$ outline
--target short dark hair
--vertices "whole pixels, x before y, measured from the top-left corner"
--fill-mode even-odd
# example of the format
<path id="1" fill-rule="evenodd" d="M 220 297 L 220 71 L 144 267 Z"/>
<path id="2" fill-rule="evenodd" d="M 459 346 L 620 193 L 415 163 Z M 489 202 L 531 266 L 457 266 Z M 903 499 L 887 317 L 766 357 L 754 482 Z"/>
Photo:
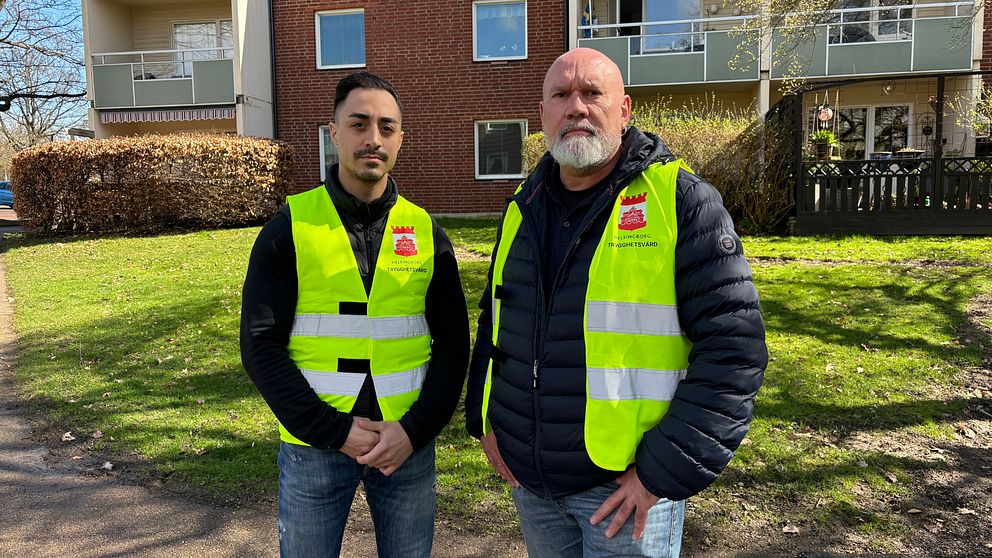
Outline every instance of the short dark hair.
<path id="1" fill-rule="evenodd" d="M 392 85 L 386 80 L 367 71 L 363 71 L 353 73 L 345 77 L 338 82 L 335 93 L 333 118 L 336 120 L 338 109 L 343 103 L 352 90 L 357 89 L 378 89 L 390 93 L 395 100 L 399 108 L 401 117 L 403 110 L 403 105 Z"/>

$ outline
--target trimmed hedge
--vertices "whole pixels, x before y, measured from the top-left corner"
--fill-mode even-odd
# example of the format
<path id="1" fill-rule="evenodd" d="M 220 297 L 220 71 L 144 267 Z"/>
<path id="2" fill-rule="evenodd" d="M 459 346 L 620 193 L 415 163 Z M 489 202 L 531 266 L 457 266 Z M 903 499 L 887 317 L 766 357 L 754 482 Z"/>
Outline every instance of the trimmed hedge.
<path id="1" fill-rule="evenodd" d="M 217 228 L 259 223 L 272 216 L 292 189 L 293 150 L 286 144 L 271 140 L 225 135 L 181 134 L 122 137 L 100 140 L 49 143 L 24 150 L 14 157 L 11 176 L 19 220 L 26 226 L 54 234 L 70 234 L 86 232 L 148 232 L 166 229 Z"/>

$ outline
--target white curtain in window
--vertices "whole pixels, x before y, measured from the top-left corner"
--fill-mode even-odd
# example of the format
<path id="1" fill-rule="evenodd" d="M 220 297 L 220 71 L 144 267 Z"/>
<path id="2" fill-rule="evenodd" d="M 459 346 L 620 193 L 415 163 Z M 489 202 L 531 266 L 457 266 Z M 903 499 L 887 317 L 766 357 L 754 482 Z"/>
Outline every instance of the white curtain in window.
<path id="1" fill-rule="evenodd" d="M 512 18 L 525 17 L 525 3 L 514 3 L 512 4 L 477 4 L 477 16 L 478 20 Z"/>

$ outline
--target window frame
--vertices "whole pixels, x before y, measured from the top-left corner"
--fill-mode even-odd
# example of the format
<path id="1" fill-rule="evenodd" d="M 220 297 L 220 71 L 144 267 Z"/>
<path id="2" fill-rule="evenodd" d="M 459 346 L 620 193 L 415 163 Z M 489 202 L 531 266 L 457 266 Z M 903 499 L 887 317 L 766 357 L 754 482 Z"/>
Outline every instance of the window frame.
<path id="1" fill-rule="evenodd" d="M 529 51 L 528 36 L 528 5 L 527 0 L 473 0 L 472 5 L 472 54 L 474 62 L 500 61 L 511 60 L 524 60 L 528 58 Z M 516 4 L 521 2 L 524 7 L 524 15 L 523 38 L 524 54 L 520 56 L 480 57 L 478 51 L 477 6 L 491 4 Z"/>
<path id="2" fill-rule="evenodd" d="M 520 119 L 509 119 L 477 120 L 473 121 L 475 180 L 508 180 L 523 179 L 527 177 L 527 169 L 522 169 L 521 174 L 509 174 L 487 175 L 480 174 L 480 163 L 479 124 L 521 124 L 521 146 L 523 149 L 523 141 L 528 134 L 528 129 L 529 121 L 525 118 Z M 521 153 L 521 160 L 523 165 L 523 153 Z"/>
<path id="3" fill-rule="evenodd" d="M 170 37 L 171 51 L 182 51 L 177 44 L 176 30 L 177 26 L 186 25 L 195 25 L 214 24 L 215 47 L 207 47 L 211 49 L 215 48 L 220 57 L 192 58 L 188 59 L 182 56 L 178 56 L 178 52 L 173 54 L 174 62 L 182 64 L 182 75 L 178 77 L 162 78 L 156 79 L 192 79 L 192 62 L 206 60 L 234 60 L 234 51 L 237 45 L 232 18 L 222 18 L 208 19 L 170 20 Z M 231 22 L 231 36 L 232 42 L 230 46 L 223 46 L 222 41 L 222 32 L 221 27 L 224 22 Z M 231 57 L 226 59 L 226 52 L 231 51 Z M 156 62 L 148 62 L 149 66 Z"/>
<path id="4" fill-rule="evenodd" d="M 334 146 L 330 131 L 330 127 L 329 123 L 324 125 L 318 126 L 318 141 L 319 155 L 320 177 L 321 183 L 325 183 L 327 179 L 326 173 L 327 167 L 325 164 L 326 156 L 324 140 L 324 130 L 327 129 L 327 136 L 329 144 L 334 147 L 335 155 L 338 155 L 337 149 Z"/>
<path id="5" fill-rule="evenodd" d="M 876 118 L 876 110 L 882 108 L 907 108 L 906 117 L 906 143 L 905 148 L 916 149 L 914 140 L 915 114 L 913 102 L 892 102 L 859 104 L 846 106 L 842 108 L 850 110 L 865 109 L 864 150 L 866 159 L 870 158 L 871 153 L 877 152 L 875 148 L 877 140 L 876 133 L 879 127 Z M 812 122 L 815 126 L 815 106 L 809 106 L 809 110 L 813 119 L 807 118 L 807 125 Z M 809 135 L 815 128 L 806 130 L 805 137 Z M 835 113 L 835 118 L 839 117 Z"/>
<path id="6" fill-rule="evenodd" d="M 889 108 L 906 108 L 906 142 L 905 149 L 916 149 L 913 144 L 914 118 L 914 104 L 910 102 L 889 102 L 872 105 L 870 110 L 871 116 L 871 136 L 873 152 L 875 145 L 878 140 L 876 133 L 878 127 L 876 119 L 876 113 L 878 109 Z"/>
<path id="7" fill-rule="evenodd" d="M 363 52 L 366 62 L 359 64 L 343 64 L 321 65 L 321 44 L 320 21 L 321 16 L 342 15 L 356 14 L 358 13 L 362 14 L 363 32 L 364 34 L 365 17 L 365 8 L 356 8 L 354 9 L 332 10 L 322 10 L 314 12 L 315 48 L 315 62 L 317 70 L 334 69 L 363 68 L 367 67 L 367 50 L 366 45 L 363 40 Z"/>

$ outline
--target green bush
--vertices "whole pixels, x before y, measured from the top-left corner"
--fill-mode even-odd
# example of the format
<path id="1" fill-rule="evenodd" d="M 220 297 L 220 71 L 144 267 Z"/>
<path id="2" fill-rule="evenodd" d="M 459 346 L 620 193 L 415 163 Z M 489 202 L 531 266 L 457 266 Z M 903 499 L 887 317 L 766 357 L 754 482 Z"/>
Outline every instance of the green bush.
<path id="1" fill-rule="evenodd" d="M 292 188 L 293 151 L 287 144 L 269 140 L 236 136 L 183 134 L 112 138 L 103 140 L 49 143 L 24 150 L 13 158 L 11 176 L 19 219 L 25 226 L 56 234 L 91 232 L 143 232 L 179 228 L 220 228 L 262 222 L 274 214 Z"/>
<path id="2" fill-rule="evenodd" d="M 523 144 L 523 155 L 525 166 L 528 173 L 533 171 L 547 150 L 544 133 L 542 131 L 525 136 Z"/>
<path id="3" fill-rule="evenodd" d="M 641 130 L 658 134 L 676 156 L 684 160 L 695 173 L 715 186 L 720 192 L 740 232 L 768 232 L 779 226 L 794 206 L 794 188 L 789 164 L 792 142 L 791 129 L 783 124 L 764 123 L 751 112 L 724 108 L 717 100 L 711 99 L 676 107 L 665 99 L 634 103 L 631 123 Z M 544 134 L 533 134 L 525 138 L 524 156 L 530 170 L 544 153 Z"/>

